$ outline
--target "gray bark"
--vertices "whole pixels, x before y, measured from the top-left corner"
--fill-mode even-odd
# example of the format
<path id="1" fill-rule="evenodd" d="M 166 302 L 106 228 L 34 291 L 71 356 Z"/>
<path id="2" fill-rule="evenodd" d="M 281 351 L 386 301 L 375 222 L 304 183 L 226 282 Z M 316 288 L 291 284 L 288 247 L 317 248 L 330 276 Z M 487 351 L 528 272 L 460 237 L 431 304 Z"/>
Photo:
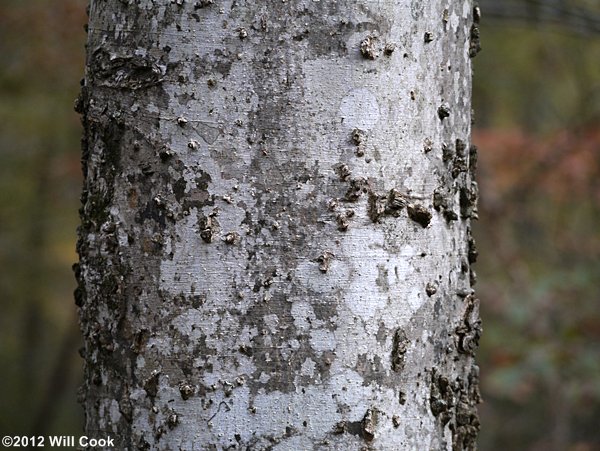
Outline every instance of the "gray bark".
<path id="1" fill-rule="evenodd" d="M 472 1 L 246 0 L 91 0 L 87 68 L 78 105 L 85 127 L 83 158 L 85 184 L 82 199 L 77 296 L 84 339 L 85 377 L 82 393 L 88 434 L 115 436 L 119 449 L 209 450 L 474 449 L 477 431 L 478 371 L 472 359 L 481 332 L 470 264 L 477 255 L 470 234 L 470 218 L 476 214 L 475 154 L 470 142 L 471 57 L 479 49 Z"/>

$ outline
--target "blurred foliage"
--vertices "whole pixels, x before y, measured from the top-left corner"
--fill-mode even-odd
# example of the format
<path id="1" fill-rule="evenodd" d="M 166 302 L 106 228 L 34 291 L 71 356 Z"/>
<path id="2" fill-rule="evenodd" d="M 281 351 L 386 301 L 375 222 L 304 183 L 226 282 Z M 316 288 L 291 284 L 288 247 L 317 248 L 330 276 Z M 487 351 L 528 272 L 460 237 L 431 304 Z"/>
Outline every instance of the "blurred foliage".
<path id="1" fill-rule="evenodd" d="M 600 288 L 600 111 L 600 35 L 572 29 L 570 25 L 484 20 L 481 28 L 483 50 L 475 60 L 474 108 L 477 117 L 473 140 L 480 148 L 480 221 L 474 226 L 481 257 L 477 265 L 484 331 L 479 357 L 485 403 L 481 407 L 482 420 L 481 449 L 566 450 L 588 451 L 600 449 Z M 600 2 L 586 5 L 590 16 L 600 17 Z"/>
<path id="2" fill-rule="evenodd" d="M 480 148 L 480 220 L 475 229 L 481 256 L 477 266 L 485 330 L 479 357 L 485 402 L 481 408 L 483 427 L 479 446 L 484 450 L 561 450 L 588 451 L 600 449 L 600 314 L 600 234 L 600 37 L 554 23 L 485 19 L 482 24 L 483 51 L 475 60 L 474 100 L 477 122 L 473 140 Z M 0 7 L 0 263 L 0 291 L 3 301 L 0 319 L 0 366 L 3 370 L 0 391 L 0 433 L 80 434 L 83 417 L 75 399 L 82 364 L 76 353 L 79 343 L 72 293 L 74 282 L 70 267 L 76 259 L 74 251 L 81 179 L 79 163 L 80 124 L 72 108 L 83 72 L 85 0 L 2 0 Z M 600 15 L 598 1 L 558 1 L 562 7 L 574 5 Z"/>
<path id="3" fill-rule="evenodd" d="M 600 432 L 597 427 L 600 410 L 600 299 L 598 288 L 600 277 L 600 236 L 597 231 L 600 220 L 600 129 L 554 133 L 546 139 L 518 131 L 478 130 L 473 137 L 482 149 L 480 156 L 480 221 L 475 230 L 482 259 L 478 264 L 479 288 L 485 330 L 479 357 L 482 374 L 482 389 L 486 402 L 483 407 L 482 449 L 590 450 L 600 448 Z"/>
<path id="4" fill-rule="evenodd" d="M 23 1 L 3 0 L 0 4 L 0 154 L 0 268 L 0 292 L 2 296 L 2 314 L 0 318 L 0 367 L 2 371 L 0 390 L 0 435 L 41 433 L 79 434 L 82 424 L 81 411 L 76 402 L 76 388 L 81 376 L 81 361 L 76 354 L 79 343 L 72 295 L 74 282 L 70 266 L 75 260 L 74 244 L 81 179 L 79 160 L 80 124 L 71 106 L 78 92 L 78 81 L 83 73 L 85 5 L 82 0 L 33 0 Z"/>

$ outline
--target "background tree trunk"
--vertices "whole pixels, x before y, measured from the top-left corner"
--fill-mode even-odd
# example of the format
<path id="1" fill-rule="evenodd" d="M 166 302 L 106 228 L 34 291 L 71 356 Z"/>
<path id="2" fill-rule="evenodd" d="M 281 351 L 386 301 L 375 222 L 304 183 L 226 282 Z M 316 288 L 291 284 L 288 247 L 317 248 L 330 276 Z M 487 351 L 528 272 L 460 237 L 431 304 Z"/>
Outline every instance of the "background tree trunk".
<path id="1" fill-rule="evenodd" d="M 472 357 L 480 332 L 470 264 L 476 256 L 468 223 L 475 213 L 474 149 L 469 146 L 471 74 L 470 59 L 478 49 L 477 12 L 469 1 L 245 0 L 97 0 L 91 2 L 86 76 L 78 104 L 85 126 L 83 158 L 85 185 L 82 198 L 77 297 L 85 343 L 86 376 L 83 391 L 88 436 L 113 435 L 119 449 L 274 449 L 278 450 L 341 449 L 473 449 L 477 432 L 478 372 Z"/>

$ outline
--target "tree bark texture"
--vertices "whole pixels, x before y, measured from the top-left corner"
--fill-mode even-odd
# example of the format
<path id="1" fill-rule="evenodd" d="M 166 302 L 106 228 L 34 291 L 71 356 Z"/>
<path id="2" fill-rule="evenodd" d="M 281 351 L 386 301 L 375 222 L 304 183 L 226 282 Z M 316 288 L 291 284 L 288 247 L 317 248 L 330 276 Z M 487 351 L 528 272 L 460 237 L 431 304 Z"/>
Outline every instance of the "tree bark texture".
<path id="1" fill-rule="evenodd" d="M 427 0 L 91 0 L 86 74 L 77 107 L 85 127 L 83 150 L 84 181 L 76 272 L 80 284 L 76 296 L 84 338 L 85 380 L 82 391 L 88 434 L 115 436 L 119 449 L 202 450 L 359 450 L 474 449 L 477 430 L 478 370 L 472 359 L 481 331 L 470 266 L 476 256 L 469 220 L 476 215 L 475 150 L 470 144 L 471 57 L 476 53 L 478 11 L 470 1 Z"/>

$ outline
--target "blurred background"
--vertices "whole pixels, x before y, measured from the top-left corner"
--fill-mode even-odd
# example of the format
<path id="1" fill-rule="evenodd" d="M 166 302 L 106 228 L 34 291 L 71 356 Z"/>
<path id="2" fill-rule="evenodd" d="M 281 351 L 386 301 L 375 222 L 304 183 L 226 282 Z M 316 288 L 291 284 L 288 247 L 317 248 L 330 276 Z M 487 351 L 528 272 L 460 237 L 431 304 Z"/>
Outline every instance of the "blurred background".
<path id="1" fill-rule="evenodd" d="M 474 106 L 477 117 L 472 141 L 479 146 L 480 220 L 474 225 L 480 253 L 477 290 L 482 303 L 484 334 L 479 356 L 482 390 L 480 450 L 600 450 L 600 2 L 596 0 L 482 0 L 482 51 L 475 59 Z M 81 434 L 83 413 L 76 399 L 81 376 L 80 342 L 72 293 L 76 285 L 70 267 L 77 257 L 74 251 L 81 180 L 79 156 L 80 122 L 72 107 L 83 72 L 86 0 L 0 0 L 0 305 L 0 434 Z"/>

